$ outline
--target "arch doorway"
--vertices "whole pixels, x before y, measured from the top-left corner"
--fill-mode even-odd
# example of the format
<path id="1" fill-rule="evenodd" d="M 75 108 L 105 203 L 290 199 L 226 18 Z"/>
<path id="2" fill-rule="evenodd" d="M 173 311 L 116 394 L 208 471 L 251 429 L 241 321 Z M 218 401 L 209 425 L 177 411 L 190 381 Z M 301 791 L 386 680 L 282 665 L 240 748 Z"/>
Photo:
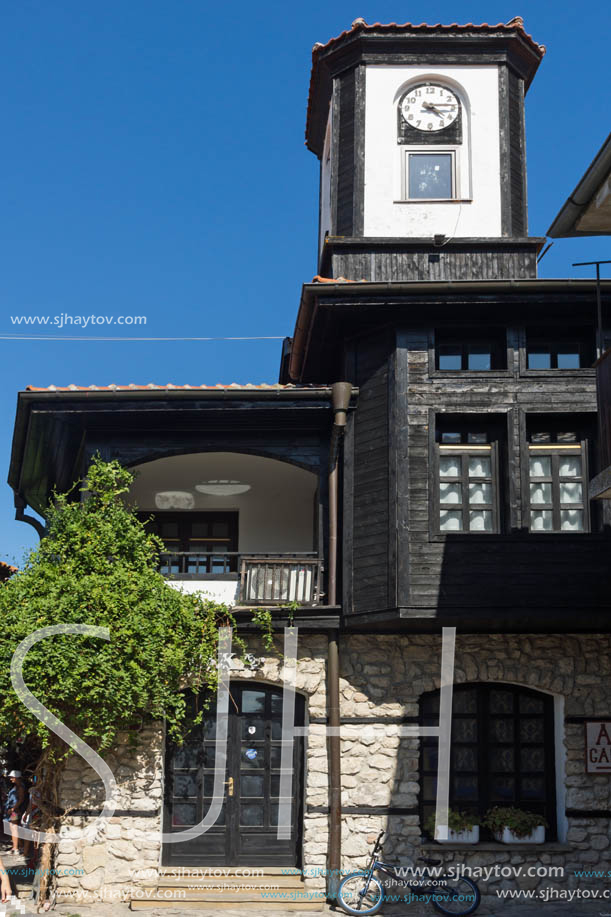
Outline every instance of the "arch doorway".
<path id="1" fill-rule="evenodd" d="M 300 851 L 303 787 L 303 737 L 296 737 L 293 744 L 293 773 L 290 839 L 277 839 L 282 731 L 282 689 L 256 682 L 231 682 L 230 693 L 225 796 L 218 822 L 199 837 L 184 842 L 164 845 L 162 860 L 164 866 L 204 867 L 223 866 L 297 866 Z M 214 777 L 216 725 L 216 710 L 214 705 L 206 714 L 202 723 L 193 729 L 181 747 L 168 743 L 166 753 L 164 814 L 164 832 L 179 832 L 200 822 L 210 807 Z M 303 726 L 305 709 L 304 697 L 295 694 L 295 725 Z M 188 702 L 193 716 L 197 708 L 197 697 L 189 697 Z"/>

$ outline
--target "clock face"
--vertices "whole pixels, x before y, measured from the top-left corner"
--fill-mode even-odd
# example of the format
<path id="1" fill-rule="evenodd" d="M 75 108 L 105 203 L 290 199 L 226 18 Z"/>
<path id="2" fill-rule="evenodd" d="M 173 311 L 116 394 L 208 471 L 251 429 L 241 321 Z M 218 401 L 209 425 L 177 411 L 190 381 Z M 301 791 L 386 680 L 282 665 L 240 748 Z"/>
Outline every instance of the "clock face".
<path id="1" fill-rule="evenodd" d="M 444 86 L 433 84 L 425 84 L 415 87 L 404 97 L 401 103 L 401 111 L 404 121 L 413 128 L 426 133 L 439 131 L 451 125 L 458 117 L 460 104 L 455 94 Z"/>

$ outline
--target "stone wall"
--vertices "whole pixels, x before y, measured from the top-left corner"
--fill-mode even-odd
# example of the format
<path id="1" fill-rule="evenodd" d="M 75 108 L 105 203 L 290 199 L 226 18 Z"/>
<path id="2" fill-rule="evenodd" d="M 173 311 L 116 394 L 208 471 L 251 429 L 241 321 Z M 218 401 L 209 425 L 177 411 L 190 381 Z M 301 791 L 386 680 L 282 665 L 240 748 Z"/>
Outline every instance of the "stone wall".
<path id="1" fill-rule="evenodd" d="M 343 635 L 341 646 L 341 717 L 364 718 L 371 723 L 344 725 L 342 736 L 343 869 L 350 870 L 363 866 L 375 835 L 384 827 L 390 834 L 383 853 L 389 858 L 408 862 L 422 854 L 419 816 L 413 813 L 419 794 L 418 757 L 419 739 L 400 737 L 398 724 L 375 724 L 382 718 L 418 715 L 420 695 L 439 687 L 441 638 L 435 635 Z M 160 858 L 159 842 L 153 836 L 161 827 L 163 740 L 161 726 L 150 726 L 138 736 L 138 747 L 132 748 L 125 735 L 109 759 L 120 789 L 120 809 L 130 812 L 113 817 L 98 841 L 87 846 L 73 836 L 85 819 L 71 817 L 63 828 L 57 863 L 59 869 L 83 867 L 83 876 L 62 876 L 57 880 L 60 894 L 80 889 L 106 895 L 129 894 L 133 872 L 157 869 Z M 458 635 L 456 645 L 455 682 L 507 682 L 546 691 L 563 699 L 565 717 L 611 716 L 611 636 L 505 635 Z M 564 843 L 538 850 L 476 847 L 443 859 L 472 866 L 562 865 L 567 871 L 564 879 L 498 876 L 480 884 L 485 894 L 499 888 L 572 887 L 579 883 L 571 871 L 586 868 L 611 869 L 608 819 L 569 817 Z M 323 887 L 328 843 L 328 761 L 324 724 L 313 723 L 306 744 L 306 800 L 303 836 L 303 863 L 309 889 Z M 611 777 L 585 774 L 583 724 L 566 724 L 560 765 L 567 809 L 611 810 Z M 300 635 L 296 688 L 305 694 L 308 719 L 320 720 L 326 716 L 326 685 L 327 638 L 323 635 Z M 100 780 L 75 756 L 67 767 L 63 803 L 93 809 L 100 801 Z M 236 668 L 231 677 L 282 684 L 282 657 L 252 648 L 264 657 L 258 670 Z M 388 807 L 413 810 L 411 814 L 385 814 Z M 592 880 L 584 880 L 584 887 L 592 887 Z"/>

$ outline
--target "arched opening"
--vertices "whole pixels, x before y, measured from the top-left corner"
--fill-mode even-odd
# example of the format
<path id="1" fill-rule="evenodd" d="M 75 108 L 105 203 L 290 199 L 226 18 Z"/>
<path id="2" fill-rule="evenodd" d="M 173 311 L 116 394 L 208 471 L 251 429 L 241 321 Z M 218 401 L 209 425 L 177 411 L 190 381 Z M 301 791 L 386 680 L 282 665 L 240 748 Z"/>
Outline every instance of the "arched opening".
<path id="1" fill-rule="evenodd" d="M 216 866 L 298 866 L 300 854 L 303 797 L 304 745 L 302 737 L 295 737 L 293 744 L 290 838 L 278 839 L 283 689 L 260 681 L 231 681 L 230 694 L 226 772 L 222 775 L 225 791 L 221 812 L 216 824 L 194 839 L 164 846 L 162 860 L 165 866 L 211 867 Z M 206 714 L 201 724 L 193 728 L 181 747 L 168 742 L 166 749 L 164 808 L 164 833 L 180 832 L 199 823 L 210 808 L 216 763 L 216 710 L 214 706 Z M 305 722 L 305 697 L 295 694 L 295 726 L 303 726 Z M 194 717 L 198 707 L 198 698 L 192 695 L 188 699 L 188 716 Z"/>
<path id="2" fill-rule="evenodd" d="M 288 601 L 316 604 L 320 597 L 320 518 L 317 475 L 293 464 L 264 456 L 233 452 L 208 452 L 170 456 L 135 466 L 136 478 L 128 496 L 144 517 L 153 517 L 148 525 L 165 543 L 161 572 L 174 584 L 187 591 L 200 591 L 230 604 L 277 604 Z"/>

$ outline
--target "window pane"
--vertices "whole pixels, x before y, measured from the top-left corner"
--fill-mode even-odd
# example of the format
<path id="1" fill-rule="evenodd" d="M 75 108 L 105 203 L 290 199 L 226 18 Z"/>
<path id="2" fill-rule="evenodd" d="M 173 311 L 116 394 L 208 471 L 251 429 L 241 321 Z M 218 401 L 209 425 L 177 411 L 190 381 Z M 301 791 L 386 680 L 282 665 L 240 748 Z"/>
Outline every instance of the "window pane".
<path id="1" fill-rule="evenodd" d="M 501 743 L 508 742 L 513 742 L 514 738 L 514 721 L 513 717 L 505 717 L 503 718 L 491 718 L 490 723 L 490 734 L 492 741 Z"/>
<path id="2" fill-rule="evenodd" d="M 551 369 L 551 354 L 549 348 L 540 347 L 534 347 L 529 349 L 528 354 L 528 369 Z"/>
<path id="3" fill-rule="evenodd" d="M 440 510 L 440 531 L 459 531 L 463 529 L 462 518 L 462 513 L 456 511 Z"/>
<path id="4" fill-rule="evenodd" d="M 514 769 L 514 750 L 513 746 L 500 746 L 490 749 L 490 767 L 493 772 L 512 772 Z"/>
<path id="5" fill-rule="evenodd" d="M 545 799 L 545 782 L 543 778 L 539 777 L 530 777 L 523 777 L 521 783 L 521 791 L 523 798 L 544 801 Z"/>
<path id="6" fill-rule="evenodd" d="M 452 197 L 452 156 L 449 152 L 444 154 L 409 154 L 409 197 L 419 199 L 448 199 Z"/>
<path id="7" fill-rule="evenodd" d="M 561 510 L 561 530 L 566 531 L 584 531 L 584 510 Z"/>
<path id="8" fill-rule="evenodd" d="M 511 802 L 514 800 L 515 784 L 515 779 L 512 777 L 495 776 L 491 778 L 490 790 L 490 794 L 491 801 L 496 803 L 501 802 Z"/>
<path id="9" fill-rule="evenodd" d="M 552 440 L 550 432 L 533 432 L 530 437 L 530 441 L 534 444 L 550 443 Z"/>
<path id="10" fill-rule="evenodd" d="M 551 483 L 530 483 L 530 500 L 531 504 L 552 504 L 552 488 Z"/>
<path id="11" fill-rule="evenodd" d="M 545 456 L 535 457 L 531 456 L 529 459 L 529 468 L 531 477 L 551 477 L 551 457 Z"/>
<path id="12" fill-rule="evenodd" d="M 483 531 L 490 532 L 493 530 L 492 525 L 492 512 L 489 510 L 483 510 L 481 511 L 470 511 L 469 516 L 469 521 L 470 531 Z"/>
<path id="13" fill-rule="evenodd" d="M 491 505 L 492 503 L 492 485 L 489 483 L 478 483 L 469 483 L 469 504 L 476 504 L 481 503 Z M 571 484 L 570 484 L 567 486 L 576 486 Z"/>
<path id="14" fill-rule="evenodd" d="M 570 443 L 577 442 L 578 438 L 576 432 L 560 432 L 556 434 L 556 441 L 559 443 Z"/>
<path id="15" fill-rule="evenodd" d="M 441 435 L 441 442 L 444 444 L 461 444 L 461 434 L 458 432 L 443 432 Z"/>
<path id="16" fill-rule="evenodd" d="M 453 370 L 462 370 L 462 348 L 458 345 L 441 345 L 439 348 L 439 369 L 444 371 Z"/>
<path id="17" fill-rule="evenodd" d="M 560 500 L 561 504 L 572 503 L 582 503 L 583 497 L 583 490 L 581 482 L 560 482 Z"/>
<path id="18" fill-rule="evenodd" d="M 553 522 L 551 510 L 542 510 L 538 511 L 531 511 L 531 531 L 552 531 Z"/>
<path id="19" fill-rule="evenodd" d="M 491 477 L 491 461 L 490 457 L 482 456 L 469 456 L 469 477 Z"/>
<path id="20" fill-rule="evenodd" d="M 492 363 L 492 356 L 490 346 L 470 346 L 468 351 L 467 366 L 468 370 L 483 371 L 490 370 Z"/>
<path id="21" fill-rule="evenodd" d="M 459 477 L 461 476 L 461 462 L 459 456 L 440 456 L 439 465 L 440 476 Z"/>
<path id="22" fill-rule="evenodd" d="M 474 433 L 472 432 L 467 434 L 467 442 L 470 444 L 488 444 L 488 434 L 484 432 L 480 433 Z"/>
<path id="23" fill-rule="evenodd" d="M 562 477 L 580 477 L 582 474 L 582 464 L 580 456 L 561 456 L 559 460 L 559 475 Z"/>
<path id="24" fill-rule="evenodd" d="M 444 504 L 460 504 L 462 501 L 462 485 L 458 483 L 440 482 L 440 502 Z"/>
<path id="25" fill-rule="evenodd" d="M 562 369 L 576 369 L 580 368 L 580 357 L 579 352 L 575 350 L 574 346 L 567 346 L 566 348 L 562 347 L 559 348 L 557 354 L 557 368 Z"/>
<path id="26" fill-rule="evenodd" d="M 257 805 L 250 804 L 248 805 L 242 805 L 240 809 L 240 825 L 250 827 L 260 827 L 264 826 L 264 805 L 255 804 Z"/>
<path id="27" fill-rule="evenodd" d="M 520 722 L 520 741 L 524 743 L 543 743 L 545 738 L 544 721 L 543 717 L 537 718 L 523 718 Z"/>
<path id="28" fill-rule="evenodd" d="M 490 693 L 489 705 L 491 713 L 512 715 L 514 711 L 514 696 L 513 692 L 504 690 L 494 689 Z"/>

